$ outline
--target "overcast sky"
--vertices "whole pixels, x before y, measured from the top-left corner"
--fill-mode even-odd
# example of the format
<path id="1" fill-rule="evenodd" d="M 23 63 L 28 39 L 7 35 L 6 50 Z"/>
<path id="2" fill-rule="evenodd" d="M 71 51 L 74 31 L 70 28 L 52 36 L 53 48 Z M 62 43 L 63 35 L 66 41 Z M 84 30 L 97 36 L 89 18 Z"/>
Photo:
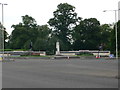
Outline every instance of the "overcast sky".
<path id="1" fill-rule="evenodd" d="M 106 24 L 104 23 L 111 24 L 115 21 L 115 17 L 114 12 L 103 12 L 103 10 L 113 10 L 118 9 L 118 3 L 120 0 L 0 0 L 0 3 L 6 3 L 9 5 L 4 6 L 4 25 L 6 28 L 8 33 L 10 34 L 13 29 L 12 30 L 11 25 L 16 24 L 17 24 L 22 21 L 21 18 L 21 16 L 27 15 L 31 16 L 36 20 L 38 25 L 42 25 L 47 24 L 48 20 L 51 18 L 53 18 L 53 12 L 57 9 L 57 5 L 61 3 L 67 3 L 72 5 L 75 6 L 76 10 L 74 11 L 79 15 L 77 16 L 84 18 L 82 19 L 89 18 L 97 18 L 100 22 L 102 24 Z M 2 7 L 0 4 L 0 22 L 2 19 Z"/>

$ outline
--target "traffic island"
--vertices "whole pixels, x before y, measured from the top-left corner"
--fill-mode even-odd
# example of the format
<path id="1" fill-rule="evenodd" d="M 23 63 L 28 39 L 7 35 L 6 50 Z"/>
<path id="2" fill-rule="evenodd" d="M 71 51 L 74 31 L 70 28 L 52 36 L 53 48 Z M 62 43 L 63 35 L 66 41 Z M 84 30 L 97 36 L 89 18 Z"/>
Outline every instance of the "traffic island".
<path id="1" fill-rule="evenodd" d="M 60 55 L 56 55 L 50 58 L 53 59 L 80 59 L 80 57 L 78 56 L 68 56 Z"/>

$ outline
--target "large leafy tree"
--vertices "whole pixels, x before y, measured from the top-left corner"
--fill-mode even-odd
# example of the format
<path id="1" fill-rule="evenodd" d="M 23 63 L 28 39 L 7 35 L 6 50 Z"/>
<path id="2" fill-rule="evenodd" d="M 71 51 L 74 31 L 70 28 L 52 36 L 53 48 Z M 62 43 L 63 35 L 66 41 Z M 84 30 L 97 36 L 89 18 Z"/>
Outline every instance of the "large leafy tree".
<path id="1" fill-rule="evenodd" d="M 12 28 L 15 30 L 13 30 L 11 35 L 10 38 L 9 43 L 10 47 L 8 48 L 17 49 L 29 49 L 29 45 L 31 41 L 32 42 L 34 43 L 37 35 L 37 25 L 35 19 L 30 16 L 26 15 L 24 16 L 22 16 L 22 23 L 16 24 L 18 25 L 12 25 Z"/>
<path id="2" fill-rule="evenodd" d="M 112 32 L 111 33 L 111 38 L 110 36 L 111 40 L 111 45 L 110 43 L 111 47 L 109 48 L 111 48 L 111 52 L 115 54 L 116 50 L 115 52 L 116 48 L 116 36 L 115 31 L 116 33 L 115 29 L 115 25 L 114 28 Z M 117 24 L 117 32 L 118 30 L 117 34 L 118 38 L 117 36 L 118 42 L 117 40 L 118 44 L 118 49 L 119 53 L 118 53 L 120 56 L 120 38 L 119 40 L 120 36 L 120 21 L 118 21 Z"/>
<path id="3" fill-rule="evenodd" d="M 81 50 L 85 49 L 90 50 L 98 49 L 98 47 L 100 43 L 100 25 L 99 21 L 95 18 L 88 18 L 90 19 L 85 19 L 80 22 L 80 24 L 75 27 L 73 35 L 73 42 L 74 40 L 73 44 L 73 48 L 74 50 L 78 50 L 83 49 Z"/>
<path id="4" fill-rule="evenodd" d="M 8 39 L 8 34 L 5 27 L 0 23 L 0 49 L 5 48 L 6 48 L 7 44 L 6 40 Z M 3 41 L 4 43 L 4 48 L 3 45 Z M 4 34 L 4 38 L 3 36 Z"/>
<path id="5" fill-rule="evenodd" d="M 54 18 L 51 18 L 48 22 L 51 27 L 53 27 L 53 32 L 52 34 L 54 38 L 58 38 L 56 39 L 62 43 L 59 44 L 62 44 L 61 50 L 70 50 L 71 40 L 72 36 L 71 38 L 71 35 L 73 28 L 71 27 L 75 26 L 77 21 L 78 21 L 77 14 L 76 12 L 75 14 L 75 7 L 66 3 L 61 3 L 57 6 L 57 10 L 53 12 Z"/>
<path id="6" fill-rule="evenodd" d="M 101 30 L 100 29 L 101 40 L 100 41 L 103 46 L 103 49 L 106 50 L 110 50 L 111 46 L 110 48 L 111 43 L 110 39 L 111 41 L 110 36 L 111 38 L 111 32 L 114 30 L 112 29 L 110 24 L 104 24 L 100 26 Z"/>
<path id="7" fill-rule="evenodd" d="M 50 37 L 51 29 L 48 29 L 50 28 L 46 25 L 41 25 L 43 26 L 38 26 L 38 35 L 34 45 L 34 49 L 37 50 L 41 50 L 44 51 L 42 50 L 47 51 L 48 50 L 49 44 L 48 44 Z"/>
<path id="8" fill-rule="evenodd" d="M 49 34 L 50 36 L 51 31 L 47 25 L 40 25 L 42 26 L 37 25 L 35 19 L 30 16 L 26 15 L 24 16 L 22 16 L 22 22 L 16 25 L 12 25 L 12 28 L 15 30 L 13 30 L 11 35 L 10 38 L 9 43 L 10 47 L 8 48 L 17 49 L 25 49 L 29 50 L 27 49 L 38 50 L 45 50 L 45 52 L 48 48 L 48 41 L 50 37 Z"/>
<path id="9" fill-rule="evenodd" d="M 117 25 L 118 27 L 118 49 L 119 53 L 118 53 L 120 57 L 120 20 L 119 20 Z"/>

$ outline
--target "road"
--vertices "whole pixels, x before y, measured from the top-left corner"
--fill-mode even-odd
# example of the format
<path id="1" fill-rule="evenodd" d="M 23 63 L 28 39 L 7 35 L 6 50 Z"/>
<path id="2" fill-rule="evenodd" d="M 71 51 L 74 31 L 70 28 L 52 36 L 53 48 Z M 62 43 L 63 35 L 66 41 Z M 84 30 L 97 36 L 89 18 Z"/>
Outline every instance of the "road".
<path id="1" fill-rule="evenodd" d="M 48 60 L 30 59 L 28 60 L 18 59 L 13 62 L 3 62 L 2 67 L 2 87 L 5 88 L 117 88 L 118 86 L 118 79 L 114 77 L 116 77 L 118 73 L 118 61 L 116 60 L 111 60 L 97 59 L 92 60 L 68 59 Z"/>

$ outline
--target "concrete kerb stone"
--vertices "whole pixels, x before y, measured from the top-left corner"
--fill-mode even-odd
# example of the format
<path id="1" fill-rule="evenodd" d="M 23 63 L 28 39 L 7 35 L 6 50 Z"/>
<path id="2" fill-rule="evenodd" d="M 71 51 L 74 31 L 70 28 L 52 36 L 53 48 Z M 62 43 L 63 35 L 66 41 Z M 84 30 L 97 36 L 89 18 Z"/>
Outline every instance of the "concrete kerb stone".
<path id="1" fill-rule="evenodd" d="M 50 59 L 50 57 L 6 57 L 6 59 Z"/>
<path id="2" fill-rule="evenodd" d="M 69 59 L 67 60 L 72 59 L 80 59 L 80 57 L 78 56 L 58 56 L 54 55 L 56 56 L 51 57 L 51 59 Z"/>
<path id="3" fill-rule="evenodd" d="M 95 56 L 58 56 L 54 55 L 56 56 L 43 57 L 5 57 L 5 60 L 9 60 L 22 59 L 48 59 L 46 60 L 50 59 L 54 60 L 55 59 L 67 59 L 67 60 L 71 59 L 75 59 L 86 60 L 86 59 L 93 60 L 95 59 L 96 60 Z M 106 58 L 102 57 L 97 59 L 100 60 L 104 58 L 104 60 L 115 60 L 117 59 Z M 2 61 L 1 59 L 0 61 Z"/>

